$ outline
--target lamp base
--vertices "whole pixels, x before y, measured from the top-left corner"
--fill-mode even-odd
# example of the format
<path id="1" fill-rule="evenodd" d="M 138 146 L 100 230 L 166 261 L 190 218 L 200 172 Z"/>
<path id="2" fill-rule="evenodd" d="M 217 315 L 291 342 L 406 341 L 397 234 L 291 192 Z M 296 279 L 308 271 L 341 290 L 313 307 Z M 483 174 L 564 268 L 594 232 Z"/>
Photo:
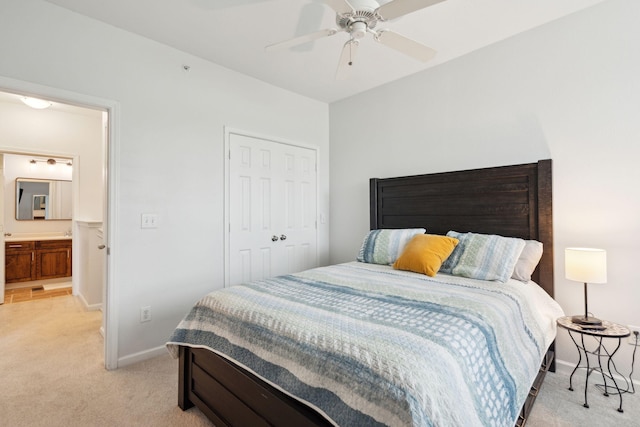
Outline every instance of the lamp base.
<path id="1" fill-rule="evenodd" d="M 584 315 L 577 315 L 572 317 L 572 322 L 576 324 L 585 325 L 598 326 L 602 325 L 602 321 L 600 319 L 590 316 L 585 317 Z"/>

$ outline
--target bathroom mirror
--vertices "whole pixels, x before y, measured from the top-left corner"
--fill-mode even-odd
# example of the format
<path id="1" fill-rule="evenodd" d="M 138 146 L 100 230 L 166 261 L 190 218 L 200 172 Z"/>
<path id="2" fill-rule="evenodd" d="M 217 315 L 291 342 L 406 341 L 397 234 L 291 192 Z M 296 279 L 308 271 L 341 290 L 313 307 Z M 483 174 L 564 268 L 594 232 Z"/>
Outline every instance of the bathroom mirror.
<path id="1" fill-rule="evenodd" d="M 16 178 L 16 220 L 72 220 L 72 182 L 63 180 L 51 180 L 20 178 Z"/>

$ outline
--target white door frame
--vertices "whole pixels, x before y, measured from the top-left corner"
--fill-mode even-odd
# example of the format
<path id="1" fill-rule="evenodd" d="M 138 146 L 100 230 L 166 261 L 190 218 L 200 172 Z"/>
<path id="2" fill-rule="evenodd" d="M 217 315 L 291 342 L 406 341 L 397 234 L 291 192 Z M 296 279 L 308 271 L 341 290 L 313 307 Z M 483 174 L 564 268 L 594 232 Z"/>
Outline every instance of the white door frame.
<path id="1" fill-rule="evenodd" d="M 0 304 L 3 304 L 5 299 L 5 255 L 4 224 L 4 205 L 0 210 Z M 4 201 L 4 156 L 2 152 L 0 152 L 0 200 Z"/>
<path id="2" fill-rule="evenodd" d="M 320 152 L 319 147 L 273 137 L 268 135 L 258 133 L 225 126 L 224 131 L 224 240 L 224 286 L 228 287 L 230 283 L 230 188 L 230 143 L 231 135 L 238 135 L 260 139 L 276 143 L 288 145 L 315 151 L 316 157 L 316 209 L 315 228 L 316 238 L 315 265 L 318 265 L 319 253 L 319 223 L 318 218 L 320 210 L 319 202 L 320 198 L 320 158 Z"/>
<path id="3" fill-rule="evenodd" d="M 106 272 L 105 297 L 103 304 L 103 325 L 105 330 L 104 355 L 105 368 L 110 370 L 118 367 L 118 326 L 117 311 L 118 305 L 116 284 L 117 266 L 113 253 L 117 254 L 117 225 L 116 204 L 118 199 L 119 147 L 120 106 L 118 102 L 106 99 L 0 76 L 0 90 L 30 96 L 43 98 L 63 103 L 75 105 L 82 107 L 95 108 L 107 111 L 109 118 L 109 134 L 106 143 L 107 154 L 104 167 L 107 172 L 106 189 L 108 203 L 105 209 L 106 216 L 103 220 L 103 224 L 106 248 L 108 254 L 105 268 Z M 25 152 L 18 147 L 0 147 L 2 151 L 18 153 Z"/>

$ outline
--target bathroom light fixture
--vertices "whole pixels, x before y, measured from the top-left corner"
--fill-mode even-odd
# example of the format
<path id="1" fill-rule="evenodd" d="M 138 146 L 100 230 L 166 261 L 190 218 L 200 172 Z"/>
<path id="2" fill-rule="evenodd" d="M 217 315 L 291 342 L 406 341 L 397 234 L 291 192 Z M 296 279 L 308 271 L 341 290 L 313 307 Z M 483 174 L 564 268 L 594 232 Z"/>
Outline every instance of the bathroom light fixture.
<path id="1" fill-rule="evenodd" d="M 52 104 L 50 101 L 29 97 L 24 96 L 20 98 L 22 102 L 29 106 L 30 107 L 36 109 L 44 109 L 49 108 Z"/>
<path id="2" fill-rule="evenodd" d="M 33 159 L 29 160 L 30 165 L 32 168 L 36 166 L 37 162 L 45 163 L 49 166 L 51 167 L 55 167 L 58 163 L 63 164 L 64 164 L 71 167 L 73 164 L 71 159 L 61 159 L 50 158 L 46 159 Z"/>

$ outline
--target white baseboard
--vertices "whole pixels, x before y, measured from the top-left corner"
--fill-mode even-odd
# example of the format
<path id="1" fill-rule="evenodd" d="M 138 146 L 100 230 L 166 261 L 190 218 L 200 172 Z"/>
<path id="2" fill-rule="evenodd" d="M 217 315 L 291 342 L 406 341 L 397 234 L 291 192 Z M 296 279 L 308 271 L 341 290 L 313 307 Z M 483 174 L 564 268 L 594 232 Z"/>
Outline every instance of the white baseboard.
<path id="1" fill-rule="evenodd" d="M 575 364 L 561 360 L 556 359 L 556 372 L 565 375 L 570 375 L 573 370 L 575 366 Z"/>
<path id="2" fill-rule="evenodd" d="M 169 354 L 167 349 L 163 344 L 162 346 L 125 356 L 118 359 L 117 368 L 124 367 L 130 365 L 159 356 Z"/>
<path id="3" fill-rule="evenodd" d="M 84 306 L 87 311 L 92 311 L 101 310 L 102 308 L 102 303 L 90 304 L 89 304 L 81 293 L 76 294 L 80 299 Z"/>
<path id="4" fill-rule="evenodd" d="M 576 365 L 573 363 L 561 360 L 556 360 L 556 373 L 563 374 L 563 375 L 570 376 L 574 369 Z M 640 379 L 633 378 L 633 383 L 638 386 L 640 386 Z M 615 375 L 616 380 L 625 381 L 629 378 L 623 378 L 618 375 Z M 581 377 L 584 378 L 584 376 Z"/>

